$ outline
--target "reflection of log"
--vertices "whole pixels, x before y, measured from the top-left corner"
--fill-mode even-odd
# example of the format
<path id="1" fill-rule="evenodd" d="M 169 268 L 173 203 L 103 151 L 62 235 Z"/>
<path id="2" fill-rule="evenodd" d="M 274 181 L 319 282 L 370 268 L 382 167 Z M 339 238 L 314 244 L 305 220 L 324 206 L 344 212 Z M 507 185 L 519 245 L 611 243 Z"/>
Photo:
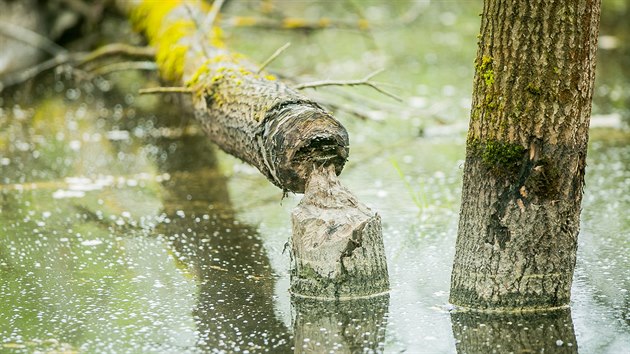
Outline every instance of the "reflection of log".
<path id="1" fill-rule="evenodd" d="M 496 314 L 473 312 L 455 312 L 451 314 L 452 327 L 458 353 L 490 353 L 494 352 L 509 353 L 577 353 L 578 349 L 570 311 L 569 308 L 545 313 Z"/>
<path id="2" fill-rule="evenodd" d="M 292 303 L 295 314 L 293 325 L 295 340 L 295 353 L 362 353 L 369 352 L 374 353 L 383 352 L 385 333 L 387 322 L 386 314 L 389 306 L 389 295 L 385 295 L 368 299 L 364 299 L 344 301 L 323 301 L 293 297 Z"/>
<path id="3" fill-rule="evenodd" d="M 143 31 L 156 51 L 156 61 L 165 79 L 182 83 L 190 90 L 196 117 L 212 140 L 225 151 L 255 166 L 274 184 L 286 191 L 304 192 L 310 178 L 312 186 L 333 187 L 338 196 L 331 192 L 322 202 L 316 199 L 325 197 L 313 187 L 301 210 L 314 209 L 316 213 L 297 211 L 293 219 L 298 234 L 293 237 L 295 267 L 293 281 L 306 280 L 293 287 L 294 292 L 304 295 L 334 298 L 372 295 L 384 292 L 388 287 L 387 273 L 379 217 L 373 214 L 336 181 L 348 157 L 348 136 L 345 128 L 317 104 L 271 76 L 259 73 L 256 67 L 239 55 L 226 50 L 220 39 L 220 30 L 214 27 L 205 31 L 209 7 L 200 1 L 119 1 L 137 28 Z M 303 244 L 303 249 L 321 247 L 310 254 L 300 251 L 299 244 Z M 317 220 L 318 211 L 327 211 L 328 217 Z M 330 174 L 319 171 L 320 166 L 326 167 Z"/>
<path id="4" fill-rule="evenodd" d="M 235 352 L 237 347 L 242 351 L 259 352 L 270 350 L 275 353 L 289 353 L 292 343 L 288 329 L 274 312 L 274 296 L 275 279 L 266 250 L 255 229 L 236 220 L 227 191 L 226 178 L 217 170 L 214 149 L 205 137 L 199 136 L 185 136 L 178 139 L 160 139 L 154 143 L 160 148 L 160 155 L 167 157 L 158 161 L 161 172 L 168 172 L 172 178 L 164 183 L 164 211 L 171 222 L 160 224 L 158 231 L 171 240 L 173 253 L 196 278 L 198 286 L 197 299 L 193 314 L 197 326 L 198 346 L 200 352 Z M 180 117 L 174 116 L 178 125 Z"/>

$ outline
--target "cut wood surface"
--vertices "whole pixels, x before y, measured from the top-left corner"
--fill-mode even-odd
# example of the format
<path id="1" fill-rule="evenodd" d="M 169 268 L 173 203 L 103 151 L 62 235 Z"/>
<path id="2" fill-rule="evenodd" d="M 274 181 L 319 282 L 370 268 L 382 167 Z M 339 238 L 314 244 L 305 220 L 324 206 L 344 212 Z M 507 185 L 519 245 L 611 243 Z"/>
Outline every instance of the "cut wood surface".
<path id="1" fill-rule="evenodd" d="M 380 217 L 361 204 L 337 179 L 343 168 L 349 153 L 348 135 L 344 127 L 318 104 L 269 74 L 262 72 L 242 55 L 229 51 L 221 40 L 221 31 L 208 20 L 207 13 L 217 13 L 202 1 L 119 1 L 135 27 L 146 35 L 150 45 L 156 48 L 156 60 L 163 79 L 183 85 L 191 94 L 196 118 L 200 122 L 209 138 L 225 151 L 258 168 L 272 183 L 286 191 L 305 193 L 305 197 L 293 214 L 292 261 L 291 281 L 293 294 L 302 296 L 331 299 L 352 298 L 374 295 L 388 291 L 388 278 L 383 246 Z"/>

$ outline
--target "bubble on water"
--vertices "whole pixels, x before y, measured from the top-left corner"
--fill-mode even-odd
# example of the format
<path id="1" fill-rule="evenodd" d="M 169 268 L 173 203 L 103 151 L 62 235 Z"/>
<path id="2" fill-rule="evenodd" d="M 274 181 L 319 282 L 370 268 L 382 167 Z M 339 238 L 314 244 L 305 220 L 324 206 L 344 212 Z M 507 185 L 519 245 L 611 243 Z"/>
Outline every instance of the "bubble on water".
<path id="1" fill-rule="evenodd" d="M 59 189 L 53 193 L 53 198 L 56 199 L 77 198 L 81 198 L 85 196 L 85 192 L 78 190 L 65 190 Z"/>
<path id="2" fill-rule="evenodd" d="M 561 346 L 565 343 L 561 340 L 559 339 L 557 341 L 556 339 L 556 344 L 557 346 Z"/>
<path id="3" fill-rule="evenodd" d="M 446 85 L 442 87 L 442 94 L 445 96 L 451 96 L 455 95 L 456 91 L 456 89 L 454 86 L 450 85 Z"/>
<path id="4" fill-rule="evenodd" d="M 81 97 L 81 91 L 77 89 L 71 89 L 73 88 L 66 90 L 66 98 L 68 98 L 70 100 L 75 100 Z"/>
<path id="5" fill-rule="evenodd" d="M 54 84 L 54 89 L 56 92 L 60 92 L 64 90 L 64 83 L 61 81 L 56 81 Z"/>
<path id="6" fill-rule="evenodd" d="M 107 92 L 107 91 L 111 90 L 112 84 L 108 81 L 102 78 L 103 77 L 99 77 L 95 79 L 94 82 L 95 83 L 97 88 L 103 92 Z"/>
<path id="7" fill-rule="evenodd" d="M 68 129 L 72 131 L 76 131 L 78 128 L 78 123 L 76 121 L 72 120 L 71 120 L 66 123 Z"/>
<path id="8" fill-rule="evenodd" d="M 457 16 L 454 13 L 450 12 L 444 12 L 440 14 L 439 19 L 442 24 L 446 26 L 451 26 L 455 24 L 457 20 Z"/>
<path id="9" fill-rule="evenodd" d="M 99 245 L 103 243 L 103 241 L 99 239 L 94 239 L 90 240 L 85 240 L 81 242 L 81 245 L 86 246 L 94 246 Z"/>
<path id="10" fill-rule="evenodd" d="M 79 150 L 81 146 L 81 142 L 77 140 L 73 140 L 69 142 L 69 146 L 71 150 L 76 151 L 78 151 Z"/>
<path id="11" fill-rule="evenodd" d="M 111 130 L 113 131 L 108 131 L 106 134 L 107 139 L 113 141 L 129 140 L 130 135 L 129 131 L 123 130 Z"/>
<path id="12" fill-rule="evenodd" d="M 27 143 L 22 141 L 17 141 L 19 142 L 14 143 L 14 147 L 15 146 L 17 150 L 22 151 L 24 152 L 29 150 L 30 148 L 30 144 Z"/>

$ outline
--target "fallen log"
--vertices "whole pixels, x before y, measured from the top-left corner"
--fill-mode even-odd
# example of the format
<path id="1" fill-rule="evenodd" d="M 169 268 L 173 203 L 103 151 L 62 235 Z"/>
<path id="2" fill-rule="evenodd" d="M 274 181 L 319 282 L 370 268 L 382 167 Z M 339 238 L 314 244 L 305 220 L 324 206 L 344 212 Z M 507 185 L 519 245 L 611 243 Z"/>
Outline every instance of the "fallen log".
<path id="1" fill-rule="evenodd" d="M 347 159 L 349 151 L 348 135 L 344 127 L 319 105 L 271 75 L 259 72 L 258 67 L 241 55 L 227 50 L 221 39 L 220 29 L 213 26 L 206 14 L 212 13 L 210 6 L 200 1 L 118 1 L 135 27 L 143 32 L 156 51 L 156 61 L 163 79 L 182 84 L 191 93 L 196 119 L 200 122 L 209 138 L 225 151 L 254 166 L 274 184 L 284 191 L 306 193 L 304 200 L 294 215 L 294 234 L 292 238 L 292 259 L 296 260 L 292 274 L 292 293 L 312 297 L 337 298 L 367 296 L 388 291 L 388 282 L 380 226 L 380 218 L 358 202 L 337 180 Z M 306 247 L 300 247 L 307 235 L 316 235 L 322 242 Z M 326 187 L 327 182 L 334 192 L 320 202 L 321 194 L 317 191 Z M 319 212 L 329 215 L 319 221 L 313 221 Z M 307 212 L 299 212 L 300 208 L 314 210 L 309 217 Z M 320 254 L 323 250 L 330 253 L 323 259 Z"/>

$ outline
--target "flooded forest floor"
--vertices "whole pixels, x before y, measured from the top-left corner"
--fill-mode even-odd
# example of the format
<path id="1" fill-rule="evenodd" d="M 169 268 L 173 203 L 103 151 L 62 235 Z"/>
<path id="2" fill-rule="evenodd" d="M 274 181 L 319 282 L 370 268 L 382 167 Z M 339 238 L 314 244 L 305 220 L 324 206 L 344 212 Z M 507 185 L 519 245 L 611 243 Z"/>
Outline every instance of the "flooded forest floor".
<path id="1" fill-rule="evenodd" d="M 433 353 L 541 350 L 590 353 L 620 353 L 630 347 L 630 146 L 630 72 L 628 4 L 604 0 L 596 86 L 577 265 L 570 312 L 494 318 L 449 313 L 447 304 L 459 209 L 462 172 L 481 2 L 279 2 L 286 18 L 335 19 L 345 23 L 374 23 L 368 30 L 359 26 L 306 31 L 230 26 L 228 19 L 261 14 L 255 2 L 231 2 L 226 8 L 225 42 L 259 63 L 288 41 L 292 44 L 268 68 L 286 80 L 357 79 L 384 67 L 375 79 L 404 100 L 400 103 L 367 87 L 332 87 L 304 92 L 322 103 L 349 129 L 350 159 L 340 179 L 381 217 L 392 291 L 386 299 L 342 303 L 299 301 L 289 296 L 289 255 L 284 250 L 291 233 L 290 213 L 302 196 L 286 196 L 255 169 L 220 151 L 206 138 L 192 116 L 188 98 L 180 94 L 138 95 L 138 89 L 162 85 L 154 71 L 129 70 L 86 78 L 80 70 L 51 70 L 22 85 L 3 90 L 0 97 L 0 351 L 16 353 L 45 352 L 188 353 L 205 352 L 294 352 L 294 347 L 313 352 L 429 352 Z M 142 41 L 122 20 L 112 15 L 101 23 L 93 45 L 124 39 L 135 45 Z"/>

